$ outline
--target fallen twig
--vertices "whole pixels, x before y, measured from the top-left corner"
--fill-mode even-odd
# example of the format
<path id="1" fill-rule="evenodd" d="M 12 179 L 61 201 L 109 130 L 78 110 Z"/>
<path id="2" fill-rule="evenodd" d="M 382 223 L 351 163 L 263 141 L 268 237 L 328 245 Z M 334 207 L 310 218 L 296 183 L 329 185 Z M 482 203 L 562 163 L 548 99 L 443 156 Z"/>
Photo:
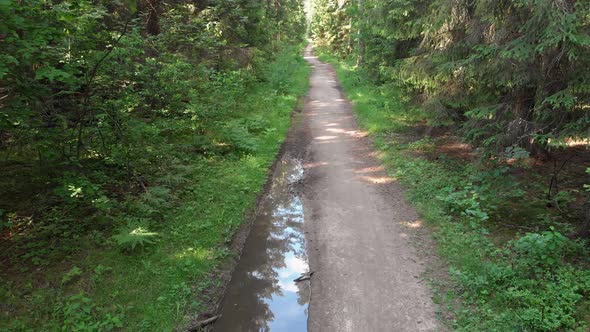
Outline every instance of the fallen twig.
<path id="1" fill-rule="evenodd" d="M 308 273 L 304 273 L 299 277 L 293 280 L 295 282 L 300 282 L 305 280 L 309 280 L 314 273 L 315 272 L 306 272 Z"/>
<path id="2" fill-rule="evenodd" d="M 220 314 L 198 322 L 195 324 L 189 327 L 188 330 L 190 332 L 195 332 L 213 323 L 221 317 L 222 315 Z"/>

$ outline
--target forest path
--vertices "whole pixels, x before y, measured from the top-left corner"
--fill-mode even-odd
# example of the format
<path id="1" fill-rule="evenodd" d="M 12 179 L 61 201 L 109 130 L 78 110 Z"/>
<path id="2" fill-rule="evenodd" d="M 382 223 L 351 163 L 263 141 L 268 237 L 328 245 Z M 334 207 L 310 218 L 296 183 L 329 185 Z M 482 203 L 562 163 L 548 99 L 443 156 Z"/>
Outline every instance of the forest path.
<path id="1" fill-rule="evenodd" d="M 308 46 L 304 57 L 312 67 L 310 87 L 303 114 L 303 128 L 300 134 L 307 136 L 305 172 L 302 197 L 305 214 L 305 227 L 310 268 L 314 273 L 311 279 L 311 300 L 309 309 L 308 330 L 315 331 L 430 331 L 439 329 L 429 288 L 420 278 L 427 264 L 424 257 L 411 242 L 416 239 L 416 229 L 422 225 L 416 212 L 404 199 L 402 187 L 386 173 L 375 157 L 365 133 L 359 131 L 349 103 L 343 94 L 332 67 L 318 60 Z"/>

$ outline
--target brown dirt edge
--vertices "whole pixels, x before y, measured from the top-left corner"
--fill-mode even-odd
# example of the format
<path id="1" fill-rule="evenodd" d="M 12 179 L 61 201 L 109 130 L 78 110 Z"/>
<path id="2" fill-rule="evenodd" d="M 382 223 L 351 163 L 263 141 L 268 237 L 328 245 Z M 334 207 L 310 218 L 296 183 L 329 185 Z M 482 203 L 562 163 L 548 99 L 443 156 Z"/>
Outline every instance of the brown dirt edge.
<path id="1" fill-rule="evenodd" d="M 216 285 L 200 293 L 196 291 L 192 296 L 206 299 L 203 304 L 205 309 L 201 312 L 190 313 L 186 313 L 184 318 L 175 330 L 176 332 L 195 331 L 207 331 L 211 330 L 210 325 L 194 328 L 204 321 L 219 314 L 220 306 L 232 275 L 241 257 L 244 245 L 249 235 L 254 221 L 260 210 L 263 197 L 267 194 L 272 185 L 273 174 L 282 157 L 285 153 L 286 147 L 292 143 L 288 138 L 296 115 L 302 111 L 306 96 L 304 95 L 299 97 L 297 102 L 290 115 L 289 122 L 289 128 L 286 134 L 285 139 L 281 144 L 275 156 L 273 163 L 268 169 L 265 183 L 258 194 L 254 205 L 245 215 L 242 223 L 233 236 L 231 242 L 225 246 L 229 247 L 231 254 L 231 258 L 223 262 L 214 270 L 208 275 L 219 281 Z"/>

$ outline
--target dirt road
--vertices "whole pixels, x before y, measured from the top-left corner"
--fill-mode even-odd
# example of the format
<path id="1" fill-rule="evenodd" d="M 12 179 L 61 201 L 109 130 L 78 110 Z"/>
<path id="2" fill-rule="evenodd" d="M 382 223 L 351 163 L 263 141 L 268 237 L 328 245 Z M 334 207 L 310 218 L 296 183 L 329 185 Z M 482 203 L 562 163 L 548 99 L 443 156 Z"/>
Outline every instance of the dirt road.
<path id="1" fill-rule="evenodd" d="M 342 94 L 333 69 L 313 56 L 309 47 L 306 51 L 306 59 L 312 67 L 310 91 L 303 111 L 305 135 L 309 135 L 302 196 L 305 213 L 305 227 L 310 268 L 314 273 L 311 280 L 311 299 L 309 308 L 308 329 L 314 331 L 430 331 L 438 329 L 433 302 L 428 286 L 419 278 L 425 267 L 411 242 L 413 229 L 421 226 L 418 215 L 404 200 L 402 188 L 384 171 L 375 158 L 365 134 L 360 131 L 351 112 L 351 105 Z"/>
<path id="2" fill-rule="evenodd" d="M 427 263 L 423 251 L 430 246 L 415 246 L 413 241 L 423 240 L 420 222 L 416 213 L 404 200 L 401 187 L 379 165 L 364 134 L 358 129 L 351 111 L 351 105 L 341 93 L 333 69 L 312 56 L 308 47 L 305 57 L 312 67 L 311 83 L 304 109 L 294 114 L 291 126 L 279 158 L 273 169 L 267 189 L 260 202 L 250 231 L 220 307 L 221 318 L 214 325 L 214 331 L 338 331 L 370 332 L 377 331 L 432 331 L 438 329 L 428 287 L 420 278 Z M 310 270 L 314 273 L 309 280 L 298 282 L 293 280 Z"/>

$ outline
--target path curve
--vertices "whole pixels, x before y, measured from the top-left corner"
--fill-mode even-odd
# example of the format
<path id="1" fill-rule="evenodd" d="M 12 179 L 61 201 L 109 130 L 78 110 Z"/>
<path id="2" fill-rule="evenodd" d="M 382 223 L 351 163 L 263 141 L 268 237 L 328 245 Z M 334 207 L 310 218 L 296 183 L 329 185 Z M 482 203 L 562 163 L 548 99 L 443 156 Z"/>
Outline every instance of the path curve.
<path id="1" fill-rule="evenodd" d="M 384 171 L 376 159 L 365 134 L 359 131 L 349 103 L 343 95 L 332 67 L 319 61 L 308 47 L 304 56 L 312 67 L 310 88 L 303 113 L 306 130 L 310 142 L 307 148 L 306 176 L 303 184 L 306 234 L 311 269 L 314 273 L 311 282 L 312 292 L 309 310 L 308 329 L 314 331 L 432 331 L 439 329 L 429 287 L 420 279 L 425 264 L 411 242 L 412 228 L 421 226 L 417 212 L 404 200 L 402 187 Z"/>

